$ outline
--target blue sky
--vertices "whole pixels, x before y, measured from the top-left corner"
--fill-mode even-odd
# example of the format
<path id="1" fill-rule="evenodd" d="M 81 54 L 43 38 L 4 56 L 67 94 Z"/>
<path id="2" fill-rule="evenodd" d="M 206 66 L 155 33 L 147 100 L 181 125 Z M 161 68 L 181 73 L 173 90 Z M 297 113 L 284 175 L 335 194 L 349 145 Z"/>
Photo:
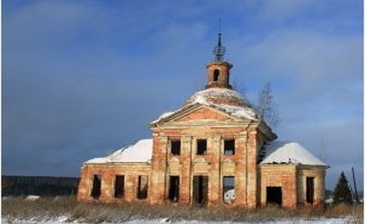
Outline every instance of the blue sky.
<path id="1" fill-rule="evenodd" d="M 4 0 L 2 6 L 2 173 L 9 175 L 79 176 L 79 169 L 83 161 L 102 156 L 142 138 L 149 138 L 152 134 L 146 125 L 164 112 L 179 108 L 190 95 L 204 87 L 206 79 L 205 64 L 213 59 L 212 50 L 217 41 L 218 21 L 220 17 L 223 43 L 227 50 L 225 58 L 234 65 L 230 78 L 251 101 L 257 101 L 258 92 L 266 82 L 270 82 L 281 121 L 275 130 L 280 140 L 290 140 L 299 142 L 332 167 L 327 172 L 326 186 L 333 189 L 342 169 L 351 180 L 351 167 L 355 168 L 359 186 L 363 189 L 363 6 L 361 0 L 313 0 L 293 1 L 289 0 L 173 1 L 124 0 L 120 1 Z"/>

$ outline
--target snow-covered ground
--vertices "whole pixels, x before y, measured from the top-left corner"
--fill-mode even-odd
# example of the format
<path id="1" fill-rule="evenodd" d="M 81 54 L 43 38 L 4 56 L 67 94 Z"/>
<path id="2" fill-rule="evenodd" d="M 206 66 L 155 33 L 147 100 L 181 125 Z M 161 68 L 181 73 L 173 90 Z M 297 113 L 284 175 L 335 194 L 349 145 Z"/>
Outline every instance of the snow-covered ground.
<path id="1" fill-rule="evenodd" d="M 259 222 L 257 223 L 274 224 L 290 224 L 294 223 L 301 224 L 335 224 L 352 223 L 350 218 L 323 218 L 319 219 L 308 220 L 298 219 L 283 219 L 272 221 Z M 185 220 L 175 221 L 171 222 L 171 221 L 167 219 L 151 220 L 136 219 L 136 220 L 121 222 L 119 223 L 128 224 L 155 224 L 168 223 L 183 224 L 187 223 L 200 224 L 228 224 L 232 222 L 228 221 L 189 221 Z M 6 223 L 17 224 L 63 224 L 71 222 L 67 222 L 67 217 L 59 217 L 58 219 L 54 220 L 37 221 L 33 220 L 11 220 L 11 222 L 4 218 L 3 217 L 1 223 L 8 224 Z M 238 224 L 240 223 L 245 224 L 253 223 L 251 222 L 234 222 Z M 71 223 L 83 223 L 75 221 Z M 104 223 L 107 224 L 109 223 Z"/>

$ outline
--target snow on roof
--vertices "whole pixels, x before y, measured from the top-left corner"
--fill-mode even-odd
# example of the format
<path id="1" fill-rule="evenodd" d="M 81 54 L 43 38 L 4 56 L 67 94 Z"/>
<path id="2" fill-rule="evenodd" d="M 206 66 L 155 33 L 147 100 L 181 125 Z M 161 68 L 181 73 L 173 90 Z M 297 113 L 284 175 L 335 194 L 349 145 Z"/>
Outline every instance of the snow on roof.
<path id="1" fill-rule="evenodd" d="M 176 112 L 178 111 L 168 111 L 170 112 L 165 112 L 161 115 L 155 120 L 150 123 L 152 124 L 157 123 L 161 120 L 175 113 Z"/>
<path id="2" fill-rule="evenodd" d="M 244 107 L 227 105 L 213 105 L 215 106 L 220 109 L 221 109 L 230 114 L 233 116 L 240 118 L 245 118 L 253 120 L 257 120 L 258 118 L 257 112 L 253 109 L 248 107 Z"/>
<path id="3" fill-rule="evenodd" d="M 250 103 L 246 101 L 242 95 L 236 91 L 230 89 L 222 88 L 209 88 L 204 90 L 197 92 L 190 97 L 187 101 L 187 105 L 191 105 L 197 103 L 209 106 L 213 106 L 226 112 L 236 117 L 241 118 L 246 118 L 254 120 L 257 120 L 259 116 L 257 111 L 251 107 L 250 108 Z"/>
<path id="4" fill-rule="evenodd" d="M 108 163 L 129 162 L 148 162 L 152 157 L 152 150 L 153 144 L 152 139 L 142 139 L 144 140 L 140 140 L 133 145 L 128 146 L 118 150 L 106 157 L 96 158 L 87 161 L 84 163 Z"/>
<path id="5" fill-rule="evenodd" d="M 258 111 L 248 105 L 251 105 L 236 91 L 230 89 L 220 88 L 210 88 L 195 93 L 187 100 L 183 108 L 176 111 L 168 112 L 164 113 L 157 119 L 150 123 L 157 123 L 163 119 L 172 115 L 180 111 L 186 107 L 191 105 L 198 104 L 214 107 L 223 111 L 229 114 L 238 118 L 244 118 L 254 120 L 258 120 L 259 116 L 260 118 Z"/>
<path id="6" fill-rule="evenodd" d="M 235 98 L 241 101 L 241 103 L 247 103 L 243 96 L 238 92 L 234 90 L 226 88 L 209 88 L 197 92 L 192 95 L 190 99 L 195 100 L 195 98 L 202 97 L 207 98 L 211 97 L 215 97 L 222 98 L 220 97 L 227 98 Z"/>
<path id="7" fill-rule="evenodd" d="M 270 145 L 266 147 L 266 155 L 261 163 L 261 164 L 284 163 L 289 163 L 309 165 L 318 165 L 327 166 L 327 165 L 308 151 L 308 150 L 298 143 L 293 142 L 274 141 Z"/>

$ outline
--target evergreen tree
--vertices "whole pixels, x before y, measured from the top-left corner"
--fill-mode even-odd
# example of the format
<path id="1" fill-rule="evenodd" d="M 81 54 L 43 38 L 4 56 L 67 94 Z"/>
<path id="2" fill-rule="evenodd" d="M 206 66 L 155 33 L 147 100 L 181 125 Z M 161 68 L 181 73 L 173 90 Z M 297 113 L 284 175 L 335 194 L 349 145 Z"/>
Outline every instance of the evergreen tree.
<path id="1" fill-rule="evenodd" d="M 343 171 L 342 171 L 338 181 L 335 188 L 334 193 L 334 204 L 343 203 L 353 204 L 352 203 L 352 195 L 350 187 L 348 184 L 348 181 Z"/>

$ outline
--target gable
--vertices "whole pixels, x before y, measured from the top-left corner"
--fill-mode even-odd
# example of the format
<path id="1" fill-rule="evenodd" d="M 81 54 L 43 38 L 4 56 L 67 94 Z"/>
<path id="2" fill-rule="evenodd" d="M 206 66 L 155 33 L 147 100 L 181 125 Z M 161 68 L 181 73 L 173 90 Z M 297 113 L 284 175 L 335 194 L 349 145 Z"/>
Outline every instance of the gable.
<path id="1" fill-rule="evenodd" d="M 247 120 L 257 120 L 257 118 L 252 116 L 253 112 L 251 108 L 242 107 L 226 105 L 207 105 L 199 103 L 194 104 L 185 106 L 177 111 L 167 112 L 158 117 L 159 118 L 148 124 L 152 127 L 159 124 L 160 125 L 164 123 L 175 122 L 183 122 L 198 121 L 203 122 L 216 121 L 220 121 L 224 122 L 228 121 Z"/>
<path id="2" fill-rule="evenodd" d="M 226 113 L 215 110 L 209 108 L 203 107 L 201 107 L 188 113 L 183 115 L 177 119 L 175 120 L 178 121 L 185 121 L 204 120 L 218 120 L 222 121 L 227 120 L 232 120 L 232 118 L 228 115 Z"/>

